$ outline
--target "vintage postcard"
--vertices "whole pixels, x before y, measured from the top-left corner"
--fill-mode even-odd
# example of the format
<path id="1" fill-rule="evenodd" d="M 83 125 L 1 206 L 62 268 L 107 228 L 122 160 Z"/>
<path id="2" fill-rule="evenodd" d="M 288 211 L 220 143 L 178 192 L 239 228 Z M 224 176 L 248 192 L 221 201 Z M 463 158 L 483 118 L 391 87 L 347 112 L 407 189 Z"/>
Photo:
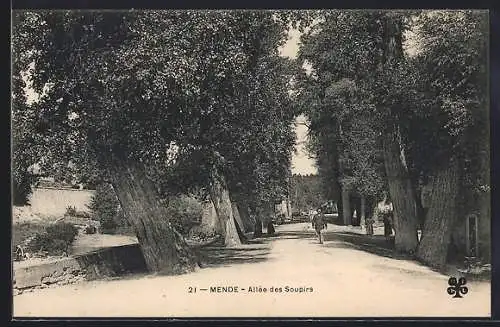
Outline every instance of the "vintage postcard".
<path id="1" fill-rule="evenodd" d="M 14 319 L 29 317 L 253 317 L 307 317 L 311 318 L 366 317 L 491 317 L 490 147 L 488 73 L 489 15 L 485 10 L 331 10 L 12 10 L 12 250 Z"/>

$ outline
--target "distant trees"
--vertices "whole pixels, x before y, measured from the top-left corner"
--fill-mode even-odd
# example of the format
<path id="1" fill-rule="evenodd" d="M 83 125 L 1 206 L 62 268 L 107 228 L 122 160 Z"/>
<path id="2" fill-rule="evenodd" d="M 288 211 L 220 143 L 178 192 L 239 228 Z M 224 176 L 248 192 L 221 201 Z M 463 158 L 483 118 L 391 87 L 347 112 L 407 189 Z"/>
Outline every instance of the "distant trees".
<path id="1" fill-rule="evenodd" d="M 321 188 L 321 178 L 317 175 L 294 175 L 291 177 L 290 192 L 290 197 L 291 205 L 294 210 L 302 211 L 306 211 L 310 209 L 315 209 L 324 204 L 327 200 L 323 195 Z"/>

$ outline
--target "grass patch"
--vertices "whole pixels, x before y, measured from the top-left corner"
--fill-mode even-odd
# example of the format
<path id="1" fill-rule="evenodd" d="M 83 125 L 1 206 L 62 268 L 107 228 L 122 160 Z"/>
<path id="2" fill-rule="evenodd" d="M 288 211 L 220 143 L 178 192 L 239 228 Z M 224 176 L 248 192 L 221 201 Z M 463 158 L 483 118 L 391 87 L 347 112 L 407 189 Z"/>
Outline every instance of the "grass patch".
<path id="1" fill-rule="evenodd" d="M 42 233 L 47 225 L 45 224 L 29 222 L 24 222 L 22 223 L 14 224 L 12 228 L 12 243 L 15 249 L 17 245 L 23 244 L 24 242 L 38 233 Z"/>
<path id="2" fill-rule="evenodd" d="M 35 234 L 33 239 L 31 239 L 27 245 L 27 249 L 32 253 L 42 251 L 46 251 L 48 255 L 57 255 L 68 254 L 69 247 L 75 239 L 78 234 L 78 228 L 70 223 L 61 222 L 44 227 L 44 231 Z"/>

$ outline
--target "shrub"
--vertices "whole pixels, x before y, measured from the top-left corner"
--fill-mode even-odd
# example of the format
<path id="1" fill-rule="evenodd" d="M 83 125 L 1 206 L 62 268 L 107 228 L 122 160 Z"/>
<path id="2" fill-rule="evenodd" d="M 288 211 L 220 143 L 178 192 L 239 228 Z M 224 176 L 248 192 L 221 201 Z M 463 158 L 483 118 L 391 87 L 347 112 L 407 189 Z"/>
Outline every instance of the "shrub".
<path id="1" fill-rule="evenodd" d="M 74 240 L 78 233 L 78 228 L 74 226 L 74 225 L 70 223 L 61 222 L 46 227 L 46 233 L 50 236 L 55 239 L 60 239 L 70 243 Z"/>
<path id="2" fill-rule="evenodd" d="M 35 234 L 35 236 L 31 239 L 27 245 L 28 250 L 31 252 L 46 251 L 50 255 L 60 255 L 64 253 L 68 253 L 68 249 L 69 247 L 75 239 L 78 233 L 78 229 L 73 224 L 61 222 L 46 227 L 44 232 Z"/>
<path id="3" fill-rule="evenodd" d="M 93 219 L 98 220 L 100 223 L 102 233 L 114 234 L 119 226 L 127 226 L 127 223 L 122 212 L 117 198 L 111 185 L 107 184 L 101 184 L 96 187 L 96 191 L 91 200 L 89 207 L 92 212 Z"/>
<path id="4" fill-rule="evenodd" d="M 66 209 L 66 215 L 72 216 L 76 216 L 77 211 L 76 208 L 77 207 L 71 206 L 67 206 Z"/>
<path id="5" fill-rule="evenodd" d="M 185 195 L 180 195 L 182 196 L 177 196 L 168 198 L 166 202 L 166 209 L 168 217 L 175 228 L 184 235 L 188 234 L 191 227 L 201 222 L 203 208 L 201 203 L 196 198 Z"/>
<path id="6" fill-rule="evenodd" d="M 91 224 L 85 226 L 85 234 L 95 234 L 97 232 L 97 228 L 93 225 L 89 225 Z"/>

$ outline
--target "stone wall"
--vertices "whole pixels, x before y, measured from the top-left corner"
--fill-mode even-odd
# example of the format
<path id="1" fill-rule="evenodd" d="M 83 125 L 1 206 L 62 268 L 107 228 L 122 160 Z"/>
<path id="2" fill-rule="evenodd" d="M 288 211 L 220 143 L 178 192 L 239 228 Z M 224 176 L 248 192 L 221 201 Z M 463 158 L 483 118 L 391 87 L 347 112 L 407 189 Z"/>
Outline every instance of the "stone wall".
<path id="1" fill-rule="evenodd" d="M 13 283 L 14 295 L 35 289 L 61 285 L 65 285 L 85 280 L 90 280 L 108 277 L 118 276 L 130 273 L 140 273 L 147 272 L 146 264 L 141 250 L 139 244 L 130 244 L 128 245 L 111 247 L 84 254 L 46 263 L 29 266 L 20 267 L 14 270 L 14 278 Z"/>
<path id="2" fill-rule="evenodd" d="M 68 206 L 72 206 L 76 208 L 77 211 L 89 211 L 87 205 L 90 204 L 91 199 L 95 191 L 91 190 L 65 189 L 49 188 L 34 188 L 29 201 L 30 205 L 30 212 L 44 216 L 57 216 L 55 217 L 63 216 Z"/>

